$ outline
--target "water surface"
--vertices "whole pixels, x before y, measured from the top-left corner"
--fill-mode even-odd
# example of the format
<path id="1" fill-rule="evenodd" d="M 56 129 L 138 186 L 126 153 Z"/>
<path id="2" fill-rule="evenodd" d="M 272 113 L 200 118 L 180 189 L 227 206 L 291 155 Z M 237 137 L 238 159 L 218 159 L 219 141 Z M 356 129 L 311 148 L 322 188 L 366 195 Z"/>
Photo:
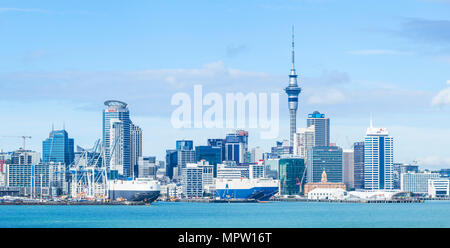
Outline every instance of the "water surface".
<path id="1" fill-rule="evenodd" d="M 0 206 L 0 227 L 123 227 L 255 227 L 450 227 L 450 201 L 428 201 L 424 203 L 364 204 L 348 203 L 292 202 L 248 203 L 200 203 L 158 202 L 148 206 L 37 206 L 18 206 L 4 205 Z"/>

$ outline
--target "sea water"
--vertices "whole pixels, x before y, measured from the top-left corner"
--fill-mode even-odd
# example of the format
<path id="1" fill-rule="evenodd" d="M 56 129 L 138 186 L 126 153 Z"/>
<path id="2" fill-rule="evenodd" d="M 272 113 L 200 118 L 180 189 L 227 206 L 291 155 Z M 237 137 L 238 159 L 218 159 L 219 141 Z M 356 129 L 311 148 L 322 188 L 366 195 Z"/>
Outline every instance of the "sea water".
<path id="1" fill-rule="evenodd" d="M 62 227 L 88 228 L 103 227 L 148 227 L 152 228 L 181 227 L 298 227 L 437 227 L 450 227 L 450 201 L 427 201 L 423 203 L 337 203 L 315 202 L 279 202 L 257 203 L 199 203 L 177 202 L 156 202 L 149 206 L 79 205 L 68 206 L 64 205 L 53 206 L 43 205 L 0 205 L 0 227 L 41 227 L 45 228 Z"/>

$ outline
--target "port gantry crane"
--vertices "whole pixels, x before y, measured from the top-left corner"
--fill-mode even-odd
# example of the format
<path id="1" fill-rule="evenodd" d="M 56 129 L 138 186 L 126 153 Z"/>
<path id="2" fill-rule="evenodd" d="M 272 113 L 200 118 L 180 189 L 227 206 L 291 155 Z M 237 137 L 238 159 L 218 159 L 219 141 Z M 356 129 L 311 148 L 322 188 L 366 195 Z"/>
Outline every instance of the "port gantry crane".
<path id="1" fill-rule="evenodd" d="M 71 164 L 69 170 L 72 176 L 71 189 L 71 194 L 73 198 L 81 199 L 85 198 L 107 200 L 107 175 L 106 162 L 104 158 L 104 150 L 99 138 L 94 144 L 93 148 L 83 150 L 80 157 Z"/>
<path id="2" fill-rule="evenodd" d="M 95 199 L 100 199 L 104 201 L 108 198 L 108 176 L 107 178 L 108 170 L 107 165 L 108 165 L 116 150 L 116 145 L 119 139 L 115 139 L 112 145 L 111 153 L 108 157 L 105 155 L 106 151 L 106 147 L 103 146 L 99 138 L 95 143 L 93 149 L 84 149 L 79 159 L 75 160 L 70 166 L 70 171 L 72 175 L 71 192 L 72 197 L 80 199 L 84 198 Z"/>

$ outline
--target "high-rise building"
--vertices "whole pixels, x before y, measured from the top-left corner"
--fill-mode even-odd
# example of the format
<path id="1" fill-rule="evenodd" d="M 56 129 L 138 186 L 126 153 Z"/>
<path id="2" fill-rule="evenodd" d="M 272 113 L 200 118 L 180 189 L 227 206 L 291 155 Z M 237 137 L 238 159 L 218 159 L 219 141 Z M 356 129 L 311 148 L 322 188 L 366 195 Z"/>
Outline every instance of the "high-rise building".
<path id="1" fill-rule="evenodd" d="M 311 149 L 315 144 L 315 126 L 313 125 L 307 128 L 298 128 L 297 131 L 294 136 L 294 142 L 293 151 L 294 155 L 297 155 L 305 158 L 307 157 L 306 152 Z"/>
<path id="2" fill-rule="evenodd" d="M 225 144 L 225 159 L 223 160 L 230 161 L 234 161 L 238 164 L 247 163 L 248 145 L 248 132 L 243 130 L 236 130 L 236 132 L 227 134 Z"/>
<path id="3" fill-rule="evenodd" d="M 250 162 L 255 163 L 259 162 L 258 161 L 263 159 L 264 150 L 260 147 L 259 146 L 252 148 L 250 154 Z"/>
<path id="4" fill-rule="evenodd" d="M 196 162 L 203 160 L 207 161 L 210 165 L 212 165 L 214 169 L 213 174 L 215 178 L 217 175 L 217 164 L 222 163 L 222 150 L 220 147 L 204 146 L 196 146 L 195 149 Z"/>
<path id="5" fill-rule="evenodd" d="M 177 154 L 178 156 L 178 151 L 176 150 L 166 150 L 166 176 L 170 178 L 171 179 L 173 179 L 174 173 L 174 168 L 178 167 L 177 166 L 178 160 Z"/>
<path id="6" fill-rule="evenodd" d="M 125 133 L 124 122 L 116 118 L 111 118 L 109 121 L 111 126 L 110 129 L 110 134 L 109 136 L 111 141 L 111 145 L 109 150 L 110 152 L 110 157 L 109 168 L 114 178 L 118 176 L 125 176 L 125 171 L 127 170 L 125 160 L 125 141 L 124 143 Z"/>
<path id="7" fill-rule="evenodd" d="M 328 182 L 335 183 L 343 183 L 343 152 L 342 148 L 335 146 L 314 146 L 308 153 L 307 179 L 308 183 L 314 183 L 321 182 L 323 170 L 327 175 Z"/>
<path id="8" fill-rule="evenodd" d="M 191 140 L 177 140 L 176 143 L 176 149 L 179 150 L 193 150 L 193 141 Z"/>
<path id="9" fill-rule="evenodd" d="M 268 178 L 270 178 L 278 180 L 279 178 L 279 164 L 280 158 L 269 158 L 264 160 L 265 170 L 265 176 Z"/>
<path id="10" fill-rule="evenodd" d="M 45 139 L 42 144 L 43 159 L 43 163 L 48 163 L 52 162 L 57 163 L 61 163 L 65 164 L 66 168 L 74 161 L 74 140 L 68 137 L 68 133 L 64 130 L 54 130 L 49 134 L 49 138 Z"/>
<path id="11" fill-rule="evenodd" d="M 308 115 L 307 123 L 307 127 L 310 127 L 314 125 L 314 132 L 315 136 L 314 140 L 315 144 L 314 146 L 329 146 L 330 144 L 330 122 L 329 118 L 325 118 L 325 114 L 321 114 L 320 112 L 316 111 L 312 112 L 314 113 Z"/>
<path id="12" fill-rule="evenodd" d="M 387 190 L 393 189 L 393 138 L 389 136 L 389 134 L 387 130 L 383 128 L 375 128 L 371 125 L 367 130 L 364 145 L 364 183 L 365 189 L 370 190 L 389 189 Z"/>
<path id="13" fill-rule="evenodd" d="M 141 156 L 138 161 L 138 167 L 137 171 L 138 173 L 134 176 L 141 178 L 155 178 L 157 173 L 156 158 L 157 157 L 151 156 Z"/>
<path id="14" fill-rule="evenodd" d="M 296 157 L 286 157 L 284 158 L 280 158 L 279 163 L 280 188 L 279 192 L 282 195 L 299 195 L 303 193 L 303 185 L 305 181 L 305 162 L 304 158 Z"/>
<path id="15" fill-rule="evenodd" d="M 130 130 L 130 139 L 131 143 L 130 152 L 130 161 L 132 170 L 131 171 L 131 177 L 135 178 L 136 176 L 137 178 L 138 170 L 138 163 L 141 156 L 142 158 L 142 130 L 139 126 L 132 124 L 131 123 Z"/>
<path id="16" fill-rule="evenodd" d="M 187 163 L 185 167 L 182 170 L 182 180 L 183 192 L 184 196 L 189 198 L 202 197 L 206 186 L 211 186 L 213 183 L 213 166 L 208 164 L 206 161 L 201 161 L 197 163 Z"/>
<path id="17" fill-rule="evenodd" d="M 188 163 L 185 165 L 187 166 L 182 169 L 182 174 L 181 172 L 182 177 L 181 182 L 182 180 L 183 195 L 188 198 L 197 197 L 202 197 L 203 195 L 203 184 L 202 179 L 203 169 L 193 163 Z"/>
<path id="18" fill-rule="evenodd" d="M 297 83 L 297 76 L 295 68 L 295 63 L 294 40 L 294 28 L 292 28 L 292 65 L 289 76 L 289 83 L 288 87 L 285 88 L 285 91 L 288 96 L 288 102 L 290 118 L 290 141 L 289 145 L 292 147 L 294 143 L 294 136 L 296 129 L 296 121 L 298 105 L 298 95 L 300 94 L 301 90 Z"/>
<path id="19" fill-rule="evenodd" d="M 271 153 L 272 153 L 270 157 L 273 158 L 279 158 L 287 155 L 292 154 L 293 147 L 290 145 L 288 140 L 284 140 L 282 141 L 278 141 L 276 142 L 276 146 L 271 148 Z"/>
<path id="20" fill-rule="evenodd" d="M 353 146 L 354 156 L 354 173 L 353 171 L 354 177 L 354 188 L 357 189 L 364 189 L 364 142 L 355 142 Z"/>
<path id="21" fill-rule="evenodd" d="M 195 163 L 195 152 L 193 149 L 193 141 L 189 140 L 180 140 L 176 142 L 177 152 L 177 168 L 178 176 L 181 177 L 183 172 L 183 170 L 186 166 L 187 163 Z"/>
<path id="22" fill-rule="evenodd" d="M 343 150 L 343 154 L 342 158 L 343 164 L 343 181 L 347 188 L 349 189 L 353 189 L 354 187 L 354 151 L 350 149 L 350 150 L 345 149 L 347 150 Z"/>
<path id="23" fill-rule="evenodd" d="M 44 195 L 50 195 L 49 184 L 49 164 L 9 164 L 8 167 L 8 178 L 7 185 L 10 187 L 21 187 L 20 191 L 25 194 L 31 194 L 35 196 L 40 195 L 40 191 Z"/>
<path id="24" fill-rule="evenodd" d="M 116 164 L 114 170 L 121 170 L 120 176 L 129 177 L 132 175 L 131 156 L 131 149 L 130 132 L 131 122 L 128 109 L 126 103 L 115 100 L 109 100 L 104 103 L 107 107 L 103 112 L 103 140 L 102 140 L 105 151 L 105 163 L 109 169 L 111 165 L 111 154 L 114 148 L 117 156 L 114 161 Z"/>
<path id="25" fill-rule="evenodd" d="M 207 141 L 207 145 L 213 147 L 217 147 L 221 148 L 221 155 L 222 153 L 221 159 L 222 161 L 225 160 L 225 146 L 226 140 L 224 139 L 208 139 Z"/>
<path id="26" fill-rule="evenodd" d="M 37 152 L 29 150 L 16 150 L 18 151 L 14 151 L 11 155 L 11 164 L 30 165 L 35 164 L 39 164 L 40 162 L 40 154 Z"/>

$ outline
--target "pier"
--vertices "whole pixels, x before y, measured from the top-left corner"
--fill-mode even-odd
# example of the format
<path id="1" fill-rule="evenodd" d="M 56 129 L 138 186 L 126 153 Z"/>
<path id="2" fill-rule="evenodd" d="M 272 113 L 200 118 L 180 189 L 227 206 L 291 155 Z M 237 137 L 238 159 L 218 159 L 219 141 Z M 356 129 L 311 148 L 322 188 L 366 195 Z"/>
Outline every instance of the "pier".
<path id="1" fill-rule="evenodd" d="M 53 206 L 60 205 L 149 205 L 149 204 L 142 202 L 135 202 L 121 201 L 123 202 L 117 201 L 110 202 L 92 201 L 41 201 L 43 202 L 37 201 L 3 201 L 5 202 L 0 202 L 0 205 L 55 205 Z"/>
<path id="2" fill-rule="evenodd" d="M 276 198 L 271 201 L 293 202 L 319 202 L 340 203 L 422 203 L 426 200 L 420 199 L 401 199 L 381 200 L 375 200 L 353 199 L 340 200 L 324 199 L 318 199 L 296 198 Z"/>

